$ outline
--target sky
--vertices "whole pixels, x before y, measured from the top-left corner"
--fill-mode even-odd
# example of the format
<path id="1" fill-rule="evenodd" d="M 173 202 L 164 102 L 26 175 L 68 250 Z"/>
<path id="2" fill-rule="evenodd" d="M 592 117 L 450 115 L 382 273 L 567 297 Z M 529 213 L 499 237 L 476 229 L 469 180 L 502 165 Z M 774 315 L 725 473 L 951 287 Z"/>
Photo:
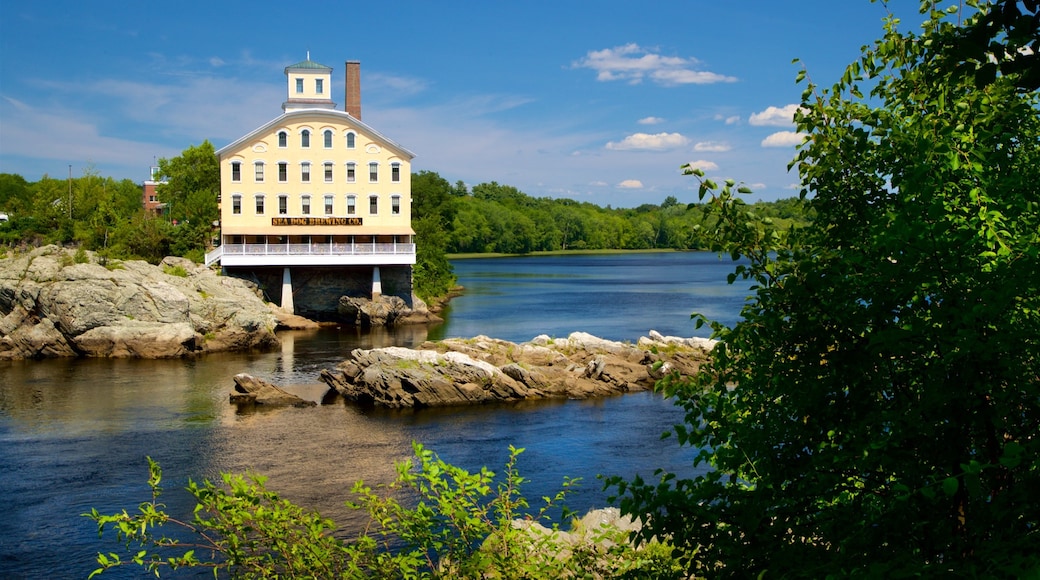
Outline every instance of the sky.
<path id="1" fill-rule="evenodd" d="M 535 197 L 567 198 L 611 207 L 633 207 L 674 196 L 683 203 L 696 201 L 697 182 L 679 169 L 686 162 L 703 169 L 709 177 L 739 181 L 754 190 L 750 200 L 774 200 L 798 195 L 797 174 L 786 169 L 800 140 L 791 118 L 804 86 L 794 82 L 802 66 L 816 84 L 830 86 L 864 46 L 880 36 L 887 10 L 901 10 L 905 29 L 917 29 L 916 0 L 892 0 L 889 6 L 864 0 L 570 1 L 437 1 L 358 2 L 346 0 L 297 3 L 180 0 L 170 3 L 97 0 L 4 0 L 0 14 L 0 173 L 18 173 L 30 181 L 94 170 L 105 176 L 142 182 L 158 158 L 169 158 L 207 139 L 218 149 L 280 115 L 287 90 L 284 67 L 308 58 L 333 68 L 332 99 L 343 108 L 345 60 L 361 61 L 362 120 L 415 154 L 411 171 L 433 170 L 452 183 L 499 182 Z"/>

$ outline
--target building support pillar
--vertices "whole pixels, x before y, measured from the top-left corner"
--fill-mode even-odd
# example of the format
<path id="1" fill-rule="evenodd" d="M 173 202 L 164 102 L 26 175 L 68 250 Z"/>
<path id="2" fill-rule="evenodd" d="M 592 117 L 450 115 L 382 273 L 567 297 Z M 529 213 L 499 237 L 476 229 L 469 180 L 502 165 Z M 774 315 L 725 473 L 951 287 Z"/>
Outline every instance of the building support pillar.
<path id="1" fill-rule="evenodd" d="M 283 269 L 281 308 L 290 313 L 294 313 L 293 292 L 290 270 L 289 266 Z"/>
<path id="2" fill-rule="evenodd" d="M 382 292 L 380 274 L 380 270 L 378 266 L 373 267 L 372 299 L 373 301 L 378 300 L 381 296 Z"/>

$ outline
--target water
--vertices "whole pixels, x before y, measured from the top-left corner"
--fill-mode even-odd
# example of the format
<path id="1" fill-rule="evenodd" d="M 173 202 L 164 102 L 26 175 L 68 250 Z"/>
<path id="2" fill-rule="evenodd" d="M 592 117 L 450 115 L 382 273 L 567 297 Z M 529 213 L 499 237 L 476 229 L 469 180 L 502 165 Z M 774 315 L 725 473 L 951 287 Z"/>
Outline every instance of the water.
<path id="1" fill-rule="evenodd" d="M 362 410 L 339 401 L 312 408 L 239 412 L 226 401 L 237 372 L 249 372 L 318 402 L 327 389 L 317 378 L 320 369 L 332 367 L 353 348 L 391 345 L 413 346 L 427 339 L 481 334 L 522 342 L 540 334 L 564 336 L 577 329 L 610 339 L 634 341 L 651 329 L 674 335 L 696 335 L 689 314 L 697 309 L 732 324 L 746 292 L 723 282 L 733 265 L 705 252 L 458 261 L 454 266 L 467 293 L 451 302 L 444 325 L 364 333 L 347 329 L 284 333 L 282 350 L 263 353 L 230 353 L 185 360 L 100 360 L 0 361 L 0 493 L 6 509 L 0 520 L 0 578 L 86 578 L 97 551 L 118 551 L 111 536 L 99 541 L 93 523 L 78 515 L 94 507 L 103 512 L 133 508 L 148 497 L 146 455 L 158 460 L 164 468 L 164 499 L 171 511 L 187 517 L 191 504 L 183 489 L 189 477 L 216 479 L 222 471 L 254 471 L 269 477 L 268 486 L 297 503 L 319 510 L 348 531 L 362 521 L 343 505 L 353 481 L 388 482 L 393 478 L 393 462 L 409 458 L 411 441 L 421 441 L 447 461 L 471 469 L 503 467 L 510 444 L 527 449 L 518 462 L 521 473 L 532 480 L 524 490 L 531 499 L 554 494 L 565 476 L 585 479 L 567 505 L 579 511 L 606 504 L 607 494 L 595 475 L 650 476 L 658 466 L 690 475 L 692 452 L 658 440 L 661 433 L 681 419 L 681 412 L 655 394 L 643 393 L 589 401 L 557 401 L 415 412 Z M 109 577 L 140 577 L 128 569 Z"/>

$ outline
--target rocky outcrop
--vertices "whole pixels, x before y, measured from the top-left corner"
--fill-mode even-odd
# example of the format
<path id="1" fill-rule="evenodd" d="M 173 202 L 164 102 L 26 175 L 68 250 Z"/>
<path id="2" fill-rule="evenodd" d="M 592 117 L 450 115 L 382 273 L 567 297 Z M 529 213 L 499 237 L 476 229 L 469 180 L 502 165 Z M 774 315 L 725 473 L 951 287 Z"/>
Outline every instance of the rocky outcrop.
<path id="1" fill-rule="evenodd" d="M 76 260 L 72 251 L 49 246 L 0 261 L 0 359 L 59 357 L 129 357 L 152 358 L 179 357 L 198 353 L 271 347 L 277 345 L 276 318 L 258 294 L 254 284 L 232 277 L 226 277 L 183 258 L 167 257 L 158 267 L 142 261 L 109 262 L 106 268 L 89 251 Z"/>
<path id="2" fill-rule="evenodd" d="M 397 296 L 382 295 L 374 299 L 348 296 L 342 296 L 339 301 L 338 313 L 345 322 L 360 327 L 367 327 L 390 326 L 418 323 L 441 322 L 442 319 L 431 313 L 426 304 L 416 296 L 412 295 L 412 304 L 410 308 L 405 300 Z"/>
<path id="3" fill-rule="evenodd" d="M 289 406 L 301 407 L 316 406 L 315 402 L 306 400 L 287 392 L 268 382 L 245 373 L 241 373 L 234 376 L 235 388 L 230 397 L 230 402 L 238 405 Z"/>
<path id="4" fill-rule="evenodd" d="M 321 379 L 345 398 L 361 403 L 394 408 L 447 406 L 546 398 L 587 398 L 649 389 L 662 374 L 672 370 L 691 375 L 707 357 L 714 345 L 713 341 L 662 336 L 653 332 L 635 345 L 606 340 L 578 331 L 565 339 L 553 339 L 543 335 L 521 344 L 480 336 L 470 339 L 451 339 L 424 343 L 416 349 L 396 347 L 353 350 L 350 358 L 334 368 L 321 371 Z"/>

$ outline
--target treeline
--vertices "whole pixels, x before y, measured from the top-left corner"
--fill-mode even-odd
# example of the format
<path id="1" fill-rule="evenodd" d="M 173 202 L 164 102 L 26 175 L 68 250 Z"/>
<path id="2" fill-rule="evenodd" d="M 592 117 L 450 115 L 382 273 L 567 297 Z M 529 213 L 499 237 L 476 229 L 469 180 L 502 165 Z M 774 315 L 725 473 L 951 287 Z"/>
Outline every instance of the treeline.
<path id="1" fill-rule="evenodd" d="M 681 203 L 675 196 L 669 196 L 660 204 L 646 204 L 633 208 L 612 208 L 569 199 L 537 198 L 525 194 L 514 187 L 493 182 L 475 185 L 470 190 L 461 181 L 453 185 L 435 172 L 421 171 L 412 178 L 413 219 L 433 215 L 438 216 L 442 238 L 439 242 L 448 253 L 495 253 L 520 254 L 541 251 L 618 249 L 625 250 L 666 249 L 687 250 L 708 248 L 714 218 L 706 215 L 704 205 L 697 203 Z M 793 198 L 770 202 L 757 202 L 749 208 L 760 216 L 771 219 L 774 227 L 784 229 L 791 225 L 803 225 L 809 221 L 803 205 Z"/>
<path id="2" fill-rule="evenodd" d="M 7 222 L 0 225 L 0 243 L 7 246 L 56 244 L 81 247 L 95 252 L 107 259 L 142 259 L 155 264 L 168 255 L 184 256 L 201 263 L 207 246 L 215 235 L 213 223 L 218 217 L 216 201 L 219 190 L 219 169 L 211 144 L 205 141 L 202 145 L 189 147 L 180 157 L 159 160 L 159 169 L 168 183 L 158 186 L 157 195 L 166 205 L 161 213 L 146 211 L 143 206 L 142 185 L 128 179 L 118 180 L 100 175 L 93 167 L 88 167 L 79 177 L 55 178 L 45 175 L 39 181 L 29 182 L 19 174 L 0 173 L 0 211 L 8 216 Z"/>

